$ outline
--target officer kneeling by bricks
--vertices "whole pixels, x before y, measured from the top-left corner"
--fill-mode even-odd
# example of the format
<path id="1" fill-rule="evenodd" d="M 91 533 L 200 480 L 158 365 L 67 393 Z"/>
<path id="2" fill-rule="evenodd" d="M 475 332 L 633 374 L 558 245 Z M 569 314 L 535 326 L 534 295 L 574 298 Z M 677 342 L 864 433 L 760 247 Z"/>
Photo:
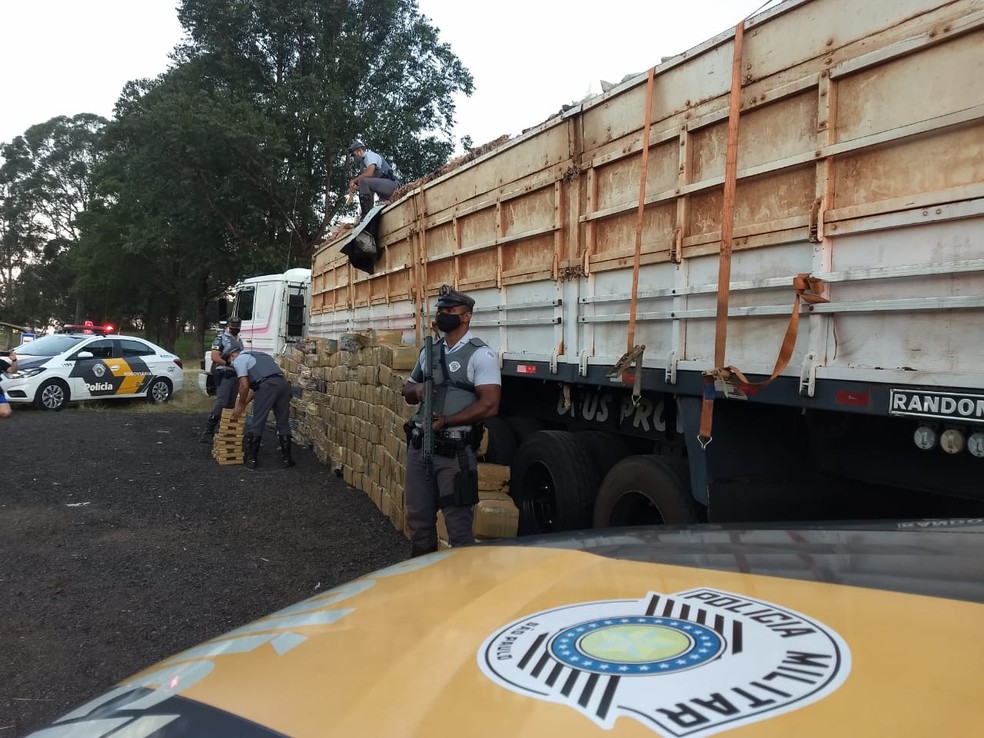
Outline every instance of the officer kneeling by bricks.
<path id="1" fill-rule="evenodd" d="M 292 457 L 292 435 L 289 419 L 289 409 L 292 390 L 282 371 L 271 356 L 257 351 L 244 351 L 237 349 L 230 354 L 231 363 L 236 372 L 239 384 L 236 402 L 232 415 L 237 420 L 242 416 L 251 397 L 253 402 L 252 420 L 245 429 L 244 446 L 244 462 L 248 469 L 255 469 L 258 463 L 258 454 L 267 417 L 272 408 L 274 413 L 284 468 L 293 467 L 295 462 Z"/>
<path id="2" fill-rule="evenodd" d="M 436 522 L 437 510 L 443 511 L 451 546 L 473 545 L 473 506 L 479 501 L 476 450 L 480 439 L 480 420 L 497 415 L 501 396 L 501 377 L 496 353 L 472 334 L 469 327 L 475 299 L 445 285 L 438 296 L 436 325 L 445 336 L 432 347 L 430 372 L 426 372 L 425 348 L 401 393 L 408 404 L 422 403 L 413 419 L 407 423 L 408 447 L 405 486 L 407 522 L 411 540 L 411 556 L 418 556 L 436 551 L 438 546 Z M 423 423 L 430 423 L 433 430 L 433 455 L 424 452 Z M 424 402 L 428 375 L 433 380 L 431 403 Z M 432 406 L 431 418 L 423 418 L 425 403 Z"/>

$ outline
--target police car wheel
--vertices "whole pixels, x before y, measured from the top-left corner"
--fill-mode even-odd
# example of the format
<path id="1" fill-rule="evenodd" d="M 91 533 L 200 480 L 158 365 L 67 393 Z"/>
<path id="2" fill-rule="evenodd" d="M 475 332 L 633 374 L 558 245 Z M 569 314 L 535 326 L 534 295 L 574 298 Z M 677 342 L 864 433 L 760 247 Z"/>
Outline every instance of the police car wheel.
<path id="1" fill-rule="evenodd" d="M 147 398 L 151 403 L 158 404 L 162 404 L 166 402 L 170 399 L 172 392 L 172 388 L 170 383 L 167 379 L 161 378 L 155 378 L 152 382 L 147 392 Z"/>
<path id="2" fill-rule="evenodd" d="M 41 384 L 35 396 L 34 404 L 39 410 L 54 411 L 60 411 L 69 400 L 70 396 L 68 386 L 60 380 L 54 379 Z"/>

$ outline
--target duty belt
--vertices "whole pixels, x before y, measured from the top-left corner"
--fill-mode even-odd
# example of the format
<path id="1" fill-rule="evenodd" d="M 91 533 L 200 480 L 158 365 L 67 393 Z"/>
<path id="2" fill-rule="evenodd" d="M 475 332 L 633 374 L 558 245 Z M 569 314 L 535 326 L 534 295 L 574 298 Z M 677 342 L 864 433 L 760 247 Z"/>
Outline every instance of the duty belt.
<path id="1" fill-rule="evenodd" d="M 250 384 L 250 387 L 255 391 L 258 386 L 269 379 L 276 377 L 280 377 L 284 376 L 280 373 L 276 373 L 278 374 L 268 375 Z"/>
<path id="2" fill-rule="evenodd" d="M 441 430 L 436 432 L 435 437 L 438 438 L 452 440 L 468 440 L 472 434 L 469 428 L 464 430 Z"/>

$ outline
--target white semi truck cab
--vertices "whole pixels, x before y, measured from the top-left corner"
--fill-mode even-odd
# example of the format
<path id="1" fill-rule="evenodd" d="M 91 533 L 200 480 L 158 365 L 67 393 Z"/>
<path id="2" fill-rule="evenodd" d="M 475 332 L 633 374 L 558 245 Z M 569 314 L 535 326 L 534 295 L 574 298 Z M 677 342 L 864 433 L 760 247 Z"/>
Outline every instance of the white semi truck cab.
<path id="1" fill-rule="evenodd" d="M 307 330 L 307 318 L 310 300 L 311 269 L 295 268 L 279 274 L 272 274 L 247 278 L 236 284 L 235 293 L 230 315 L 238 315 L 242 321 L 240 336 L 247 350 L 257 350 L 273 355 L 284 353 L 293 344 L 301 340 Z M 215 394 L 211 374 L 211 352 L 207 347 L 199 379 L 199 388 L 208 394 Z"/>

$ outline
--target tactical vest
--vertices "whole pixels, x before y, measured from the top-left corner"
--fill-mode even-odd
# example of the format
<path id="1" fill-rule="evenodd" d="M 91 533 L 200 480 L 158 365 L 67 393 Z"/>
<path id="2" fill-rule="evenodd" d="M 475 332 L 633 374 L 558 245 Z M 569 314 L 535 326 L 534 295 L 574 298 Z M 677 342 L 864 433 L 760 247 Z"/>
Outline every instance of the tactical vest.
<path id="1" fill-rule="evenodd" d="M 282 371 L 273 358 L 267 354 L 259 352 L 244 352 L 240 355 L 247 355 L 251 356 L 255 359 L 255 363 L 249 367 L 247 374 L 249 384 L 251 385 L 269 377 L 275 375 L 282 375 Z"/>
<path id="2" fill-rule="evenodd" d="M 377 169 L 373 172 L 373 177 L 397 181 L 395 171 L 385 158 L 377 152 L 373 152 L 380 158 L 381 164 L 377 165 Z M 364 169 L 366 167 L 365 160 L 366 157 L 354 157 L 358 162 Z"/>
<path id="3" fill-rule="evenodd" d="M 443 339 L 432 348 L 432 374 L 435 392 L 432 411 L 440 415 L 453 415 L 473 404 L 478 398 L 474 385 L 468 381 L 467 372 L 469 361 L 476 351 L 488 345 L 480 339 L 473 337 L 463 346 L 450 355 L 446 351 L 446 345 Z M 422 402 L 414 416 L 419 424 L 423 414 Z"/>
<path id="4" fill-rule="evenodd" d="M 385 158 L 381 157 L 382 165 L 378 167 L 379 171 L 374 172 L 375 177 L 396 181 L 395 171 Z"/>
<path id="5" fill-rule="evenodd" d="M 216 342 L 220 344 L 220 353 L 221 358 L 225 359 L 235 350 L 243 351 L 245 347 L 242 339 L 227 332 L 223 332 L 217 337 Z"/>

